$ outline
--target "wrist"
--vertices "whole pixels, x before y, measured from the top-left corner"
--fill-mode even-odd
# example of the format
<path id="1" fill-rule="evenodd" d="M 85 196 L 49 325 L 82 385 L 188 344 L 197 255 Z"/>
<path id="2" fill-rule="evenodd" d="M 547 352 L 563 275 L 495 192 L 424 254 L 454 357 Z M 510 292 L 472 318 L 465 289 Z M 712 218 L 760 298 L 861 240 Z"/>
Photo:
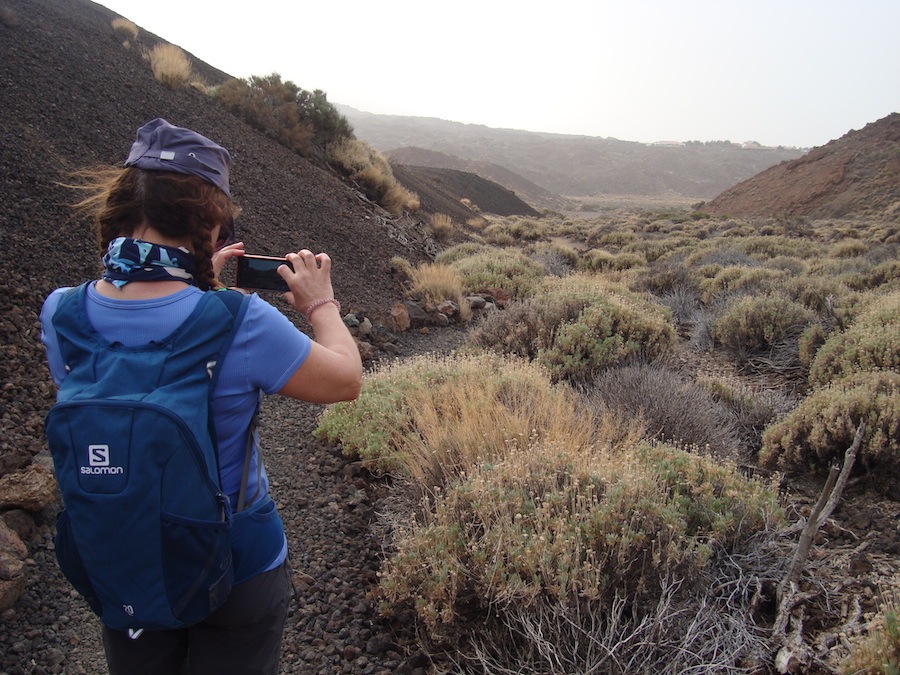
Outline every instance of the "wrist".
<path id="1" fill-rule="evenodd" d="M 323 299 L 317 300 L 309 304 L 303 312 L 304 316 L 309 323 L 311 323 L 311 316 L 315 310 L 316 310 L 327 304 L 333 304 L 337 309 L 340 314 L 341 307 L 340 302 L 333 298 L 325 298 Z"/>

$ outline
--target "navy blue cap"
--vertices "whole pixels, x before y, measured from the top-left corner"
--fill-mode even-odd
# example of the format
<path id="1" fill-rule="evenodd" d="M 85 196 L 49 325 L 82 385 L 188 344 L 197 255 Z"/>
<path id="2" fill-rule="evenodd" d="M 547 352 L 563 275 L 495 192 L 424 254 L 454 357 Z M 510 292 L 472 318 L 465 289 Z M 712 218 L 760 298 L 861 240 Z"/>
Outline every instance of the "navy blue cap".
<path id="1" fill-rule="evenodd" d="M 169 171 L 198 176 L 219 188 L 230 198 L 229 179 L 229 168 L 231 164 L 231 156 L 226 149 L 192 130 L 172 125 L 163 119 L 157 118 L 138 129 L 136 139 L 131 148 L 125 166 L 148 170 Z"/>

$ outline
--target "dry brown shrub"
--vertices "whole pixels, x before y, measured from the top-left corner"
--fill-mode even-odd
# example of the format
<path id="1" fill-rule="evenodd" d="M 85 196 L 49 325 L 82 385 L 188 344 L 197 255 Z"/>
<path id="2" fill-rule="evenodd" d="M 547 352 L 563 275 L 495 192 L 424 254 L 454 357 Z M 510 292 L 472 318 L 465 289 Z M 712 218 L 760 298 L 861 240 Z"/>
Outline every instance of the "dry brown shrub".
<path id="1" fill-rule="evenodd" d="M 659 364 L 644 364 L 609 369 L 584 387 L 584 392 L 589 401 L 600 401 L 605 407 L 616 411 L 625 418 L 640 417 L 647 426 L 649 438 L 698 448 L 721 458 L 735 459 L 739 447 L 738 436 L 733 419 L 723 404 L 716 400 L 708 389 Z"/>
<path id="2" fill-rule="evenodd" d="M 191 81 L 193 74 L 191 63 L 183 51 L 177 46 L 165 43 L 159 43 L 148 53 L 152 72 L 155 79 L 165 86 L 171 89 L 182 88 Z"/>
<path id="3" fill-rule="evenodd" d="M 428 306 L 434 307 L 445 301 L 451 301 L 459 307 L 459 318 L 463 321 L 468 321 L 472 315 L 470 306 L 464 295 L 464 286 L 461 276 L 452 266 L 438 263 L 432 264 L 423 263 L 410 271 L 411 291 L 412 296 L 422 301 Z"/>
<path id="4" fill-rule="evenodd" d="M 770 424 L 785 417 L 796 406 L 796 401 L 789 397 L 783 388 L 764 388 L 717 376 L 704 376 L 697 379 L 697 384 L 707 389 L 716 402 L 728 410 L 738 437 L 744 458 L 756 460 L 759 451 L 763 432 Z"/>
<path id="5" fill-rule="evenodd" d="M 138 28 L 133 22 L 122 17 L 117 17 L 111 21 L 111 26 L 117 34 L 121 35 L 127 39 L 133 40 L 137 39 L 139 33 Z"/>
<path id="6" fill-rule="evenodd" d="M 435 213 L 431 215 L 432 229 L 435 238 L 441 241 L 445 241 L 452 235 L 454 228 L 453 219 L 448 215 L 440 213 Z"/>
<path id="7" fill-rule="evenodd" d="M 419 197 L 400 184 L 394 176 L 387 159 L 379 152 L 367 143 L 357 139 L 343 137 L 329 144 L 327 150 L 329 159 L 345 170 L 351 178 L 360 184 L 367 196 L 391 213 L 399 215 L 404 209 L 417 210 L 420 205 Z"/>

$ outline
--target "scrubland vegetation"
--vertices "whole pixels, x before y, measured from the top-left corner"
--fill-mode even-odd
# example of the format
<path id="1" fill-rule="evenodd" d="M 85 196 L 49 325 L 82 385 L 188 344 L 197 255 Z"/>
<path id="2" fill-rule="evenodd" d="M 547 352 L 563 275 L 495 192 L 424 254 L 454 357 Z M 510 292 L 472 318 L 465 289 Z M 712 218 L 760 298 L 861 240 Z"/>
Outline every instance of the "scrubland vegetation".
<path id="1" fill-rule="evenodd" d="M 374 369 L 356 402 L 334 405 L 324 413 L 317 434 L 394 481 L 398 504 L 390 515 L 393 537 L 380 582 L 381 611 L 420 622 L 424 641 L 452 672 L 720 672 L 772 666 L 772 587 L 782 580 L 794 547 L 783 488 L 795 476 L 826 475 L 851 444 L 860 421 L 867 425 L 854 475 L 878 494 L 897 484 L 900 447 L 900 268 L 900 229 L 894 224 L 715 219 L 703 214 L 630 210 L 589 220 L 504 218 L 457 228 L 453 240 L 430 265 L 404 265 L 413 295 L 433 303 L 502 290 L 509 299 L 473 322 L 464 347 L 449 356 L 420 358 Z M 896 608 L 885 604 L 865 643 L 858 643 L 847 672 L 897 672 Z M 826 611 L 821 623 L 839 627 L 842 617 Z"/>
<path id="2" fill-rule="evenodd" d="M 438 667 L 454 672 L 514 673 L 749 672 L 770 670 L 781 641 L 773 640 L 772 627 L 781 583 L 796 545 L 788 487 L 793 477 L 825 476 L 852 443 L 861 422 L 866 431 L 854 473 L 858 484 L 897 496 L 900 450 L 900 229 L 895 223 L 717 218 L 678 206 L 652 211 L 630 203 L 585 205 L 585 213 L 603 209 L 596 218 L 497 218 L 477 213 L 463 225 L 433 213 L 428 227 L 444 248 L 430 265 L 393 261 L 408 277 L 410 296 L 432 305 L 452 301 L 464 322 L 475 318 L 464 347 L 452 355 L 424 357 L 374 368 L 358 400 L 328 407 L 315 434 L 393 481 L 393 507 L 385 516 L 391 534 L 379 587 L 381 613 L 415 621 Z M 395 180 L 386 158 L 359 139 L 321 91 L 309 93 L 273 74 L 228 82 L 208 92 L 227 108 L 298 154 L 326 160 L 392 215 L 418 209 L 418 198 Z M 839 609 L 838 591 L 815 579 L 808 597 L 825 596 L 818 604 L 817 629 L 844 640 L 863 634 L 840 659 L 829 654 L 834 641 L 798 633 L 813 661 L 835 672 L 900 673 L 900 647 L 894 579 L 867 621 Z M 156 79 L 173 89 L 196 81 L 185 54 L 170 45 L 159 45 L 146 54 Z M 134 25 L 119 19 L 112 25 L 128 47 L 140 38 Z M 476 293 L 504 299 L 473 313 L 466 298 Z"/>

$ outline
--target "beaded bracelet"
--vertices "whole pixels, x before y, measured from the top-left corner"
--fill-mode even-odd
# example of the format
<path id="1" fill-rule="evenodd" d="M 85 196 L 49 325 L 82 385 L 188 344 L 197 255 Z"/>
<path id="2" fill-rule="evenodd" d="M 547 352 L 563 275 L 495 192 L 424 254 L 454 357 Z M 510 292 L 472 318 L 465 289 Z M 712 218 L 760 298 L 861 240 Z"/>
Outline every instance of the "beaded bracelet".
<path id="1" fill-rule="evenodd" d="M 328 298 L 315 301 L 308 306 L 304 313 L 306 320 L 311 323 L 310 319 L 313 311 L 326 304 L 333 304 L 337 307 L 339 314 L 341 310 L 340 302 L 333 298 Z"/>

